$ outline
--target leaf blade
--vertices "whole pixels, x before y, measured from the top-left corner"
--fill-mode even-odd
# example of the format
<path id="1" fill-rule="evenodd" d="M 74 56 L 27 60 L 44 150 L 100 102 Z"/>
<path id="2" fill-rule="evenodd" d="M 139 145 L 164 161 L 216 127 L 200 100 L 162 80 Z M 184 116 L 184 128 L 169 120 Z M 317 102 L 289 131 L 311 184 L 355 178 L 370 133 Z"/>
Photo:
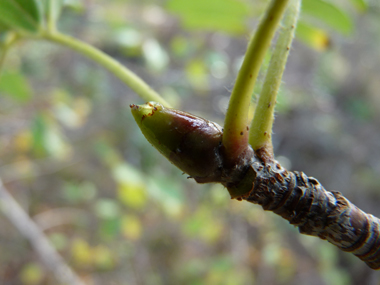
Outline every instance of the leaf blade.
<path id="1" fill-rule="evenodd" d="M 35 33 L 39 31 L 42 22 L 41 11 L 41 4 L 39 0 L 2 0 L 0 3 L 0 22 L 9 27 L 19 31 Z"/>
<path id="2" fill-rule="evenodd" d="M 348 35 L 352 33 L 353 29 L 353 24 L 350 16 L 343 11 L 335 5 L 331 3 L 321 0 L 304 0 L 302 3 L 302 12 L 305 13 L 322 21 L 335 30 L 340 33 L 344 35 Z"/>
<path id="3" fill-rule="evenodd" d="M 32 91 L 31 93 L 31 88 L 28 82 L 23 75 L 17 72 L 4 72 L 0 78 L 0 93 L 7 95 L 15 100 L 19 102 L 27 102 L 31 97 Z"/>
<path id="4" fill-rule="evenodd" d="M 232 34 L 238 34 L 246 31 L 245 19 L 249 14 L 248 6 L 244 2 L 235 0 L 226 0 L 222 1 L 216 0 L 210 0 L 206 1 L 200 0 L 169 0 L 166 7 L 169 11 L 179 16 L 184 27 L 191 30 L 209 30 L 213 31 L 217 30 Z"/>
<path id="5" fill-rule="evenodd" d="M 357 10 L 361 12 L 365 12 L 368 8 L 368 3 L 364 0 L 350 0 L 353 5 Z"/>

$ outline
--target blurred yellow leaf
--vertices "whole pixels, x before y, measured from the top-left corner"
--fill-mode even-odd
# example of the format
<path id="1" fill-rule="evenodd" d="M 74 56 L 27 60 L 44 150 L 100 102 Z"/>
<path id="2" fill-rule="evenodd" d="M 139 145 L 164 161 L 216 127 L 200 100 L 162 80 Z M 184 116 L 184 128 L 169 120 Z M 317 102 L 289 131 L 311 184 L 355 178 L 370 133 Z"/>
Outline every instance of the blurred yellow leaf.
<path id="1" fill-rule="evenodd" d="M 108 248 L 103 245 L 97 245 L 93 250 L 93 261 L 95 266 L 100 269 L 104 270 L 108 270 L 113 268 L 115 264 L 114 259 L 112 253 Z"/>
<path id="2" fill-rule="evenodd" d="M 133 183 L 125 184 L 127 183 L 123 183 L 118 185 L 118 199 L 127 206 L 137 209 L 144 207 L 147 197 L 146 198 L 145 186 L 141 184 L 137 183 Z"/>
<path id="3" fill-rule="evenodd" d="M 28 130 L 24 130 L 16 135 L 14 139 L 14 146 L 17 151 L 21 152 L 25 152 L 29 150 L 30 150 L 33 144 L 33 137 L 30 131 Z"/>
<path id="4" fill-rule="evenodd" d="M 189 81 L 193 86 L 194 88 L 199 90 L 203 90 L 207 89 L 208 85 L 208 71 L 204 62 L 204 61 L 197 59 L 199 60 L 193 60 L 189 62 L 189 63 L 186 67 L 186 74 Z"/>
<path id="5" fill-rule="evenodd" d="M 71 254 L 73 258 L 75 263 L 79 265 L 86 266 L 91 265 L 93 257 L 92 253 L 91 248 L 87 242 L 83 239 L 78 238 L 73 241 L 71 249 Z"/>
<path id="6" fill-rule="evenodd" d="M 20 274 L 20 278 L 22 282 L 22 284 L 29 285 L 34 285 L 41 284 L 43 279 L 44 275 L 43 269 L 38 264 L 34 263 L 27 263 L 22 269 Z"/>
<path id="7" fill-rule="evenodd" d="M 118 199 L 127 206 L 137 209 L 141 208 L 145 205 L 147 197 L 146 196 L 146 187 L 141 175 L 138 171 L 134 169 L 126 163 L 120 163 L 113 168 L 113 175 L 115 179 L 118 184 L 118 190 L 117 188 L 118 195 Z"/>
<path id="8" fill-rule="evenodd" d="M 217 240 L 221 236 L 223 229 L 223 225 L 219 219 L 215 216 L 212 213 L 208 208 L 201 208 L 185 222 L 184 227 L 184 232 L 191 237 L 197 237 L 207 242 L 211 243 Z"/>
<path id="9" fill-rule="evenodd" d="M 299 21 L 297 25 L 296 32 L 297 38 L 306 44 L 315 49 L 319 51 L 322 51 L 328 48 L 330 44 L 330 36 L 323 30 L 314 27 L 301 21 Z"/>
<path id="10" fill-rule="evenodd" d="M 129 239 L 133 240 L 137 240 L 141 237 L 142 231 L 142 226 L 140 220 L 135 216 L 128 215 L 130 216 L 125 216 L 122 218 L 122 222 L 121 229 L 124 236 Z"/>
<path id="11" fill-rule="evenodd" d="M 207 242 L 212 243 L 219 239 L 221 235 L 223 228 L 222 224 L 217 220 L 215 221 L 209 224 L 209 225 L 203 228 L 201 232 L 201 238 Z"/>
<path id="12" fill-rule="evenodd" d="M 73 104 L 73 109 L 79 117 L 81 121 L 80 123 L 83 124 L 88 115 L 91 111 L 92 108 L 90 100 L 84 97 L 78 97 L 80 98 L 75 98 Z"/>
<path id="13" fill-rule="evenodd" d="M 15 158 L 15 162 L 11 166 L 10 164 L 9 169 L 20 176 L 25 176 L 23 177 L 31 176 L 35 175 L 35 166 L 31 160 L 25 155 L 20 155 Z"/>

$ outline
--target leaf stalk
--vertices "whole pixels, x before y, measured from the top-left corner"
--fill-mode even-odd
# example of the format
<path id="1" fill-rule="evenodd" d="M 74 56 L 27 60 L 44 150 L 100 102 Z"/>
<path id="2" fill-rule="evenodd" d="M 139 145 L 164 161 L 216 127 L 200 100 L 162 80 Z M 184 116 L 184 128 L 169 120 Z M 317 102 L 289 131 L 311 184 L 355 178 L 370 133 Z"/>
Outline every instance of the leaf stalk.
<path id="1" fill-rule="evenodd" d="M 255 151 L 262 149 L 264 154 L 269 158 L 273 158 L 272 133 L 272 129 L 274 118 L 274 109 L 276 102 L 277 95 L 280 85 L 294 35 L 300 9 L 300 0 L 291 0 L 291 1 L 283 19 L 279 35 L 266 75 L 261 93 L 259 97 L 250 129 L 249 143 Z"/>
<path id="2" fill-rule="evenodd" d="M 224 127 L 223 143 L 225 150 L 225 154 L 227 159 L 232 161 L 237 159 L 248 147 L 248 115 L 253 89 L 262 63 L 266 52 L 270 45 L 279 22 L 284 12 L 289 0 L 272 0 L 266 14 L 262 19 L 256 32 L 253 38 L 249 43 L 245 57 L 232 92 L 225 120 Z"/>
<path id="3" fill-rule="evenodd" d="M 112 73 L 120 79 L 142 98 L 145 102 L 152 101 L 159 102 L 166 107 L 170 107 L 170 104 L 167 102 L 145 82 L 138 76 L 120 63 L 102 51 L 86 43 L 67 35 L 57 32 L 50 32 L 42 34 L 42 37 L 52 42 L 60 44 L 68 47 L 93 60 L 110 71 Z"/>

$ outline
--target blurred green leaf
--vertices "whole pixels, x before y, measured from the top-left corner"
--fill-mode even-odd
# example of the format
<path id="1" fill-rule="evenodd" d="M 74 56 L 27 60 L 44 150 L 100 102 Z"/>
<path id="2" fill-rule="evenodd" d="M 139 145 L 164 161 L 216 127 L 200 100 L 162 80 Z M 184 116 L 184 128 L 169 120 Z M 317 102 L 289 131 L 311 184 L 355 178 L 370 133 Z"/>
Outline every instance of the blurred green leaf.
<path id="1" fill-rule="evenodd" d="M 53 245 L 54 245 L 55 249 L 60 250 L 64 250 L 66 247 L 68 243 L 68 239 L 67 238 L 64 234 L 60 233 L 56 232 L 58 233 L 53 233 L 49 235 L 49 239 Z"/>
<path id="2" fill-rule="evenodd" d="M 71 146 L 67 143 L 63 135 L 61 130 L 55 121 L 50 118 L 47 114 L 41 113 L 34 118 L 32 125 L 33 149 L 37 156 L 42 156 L 48 154 L 58 159 L 64 160 L 70 157 Z"/>
<path id="3" fill-rule="evenodd" d="M 340 285 L 353 284 L 350 275 L 347 271 L 342 270 L 338 268 L 332 267 L 330 267 L 323 270 L 322 274 L 321 274 L 326 285 Z"/>
<path id="4" fill-rule="evenodd" d="M 41 2 L 38 0 L 0 0 L 0 21 L 4 24 L 16 30 L 35 33 L 38 32 L 42 21 L 41 14 Z"/>
<path id="5" fill-rule="evenodd" d="M 298 39 L 314 49 L 321 51 L 325 50 L 330 44 L 330 38 L 329 36 L 324 30 L 316 28 L 302 21 L 299 21 L 297 25 L 296 31 L 296 35 Z"/>
<path id="6" fill-rule="evenodd" d="M 186 75 L 188 80 L 191 84 L 193 88 L 198 90 L 199 91 L 207 89 L 208 85 L 208 76 L 209 72 L 205 64 L 204 60 L 198 59 L 194 59 L 188 63 L 186 67 Z"/>
<path id="7" fill-rule="evenodd" d="M 213 214 L 209 208 L 203 207 L 204 208 L 199 208 L 199 210 L 187 219 L 187 220 L 183 225 L 183 230 L 185 234 L 191 237 L 196 237 L 210 243 L 215 242 L 221 235 L 223 231 L 223 225 L 217 217 L 213 215 Z"/>
<path id="8" fill-rule="evenodd" d="M 144 40 L 143 34 L 139 31 L 130 27 L 123 27 L 123 28 L 116 31 L 112 37 L 118 46 L 119 45 L 122 49 L 122 53 L 129 58 L 136 57 L 140 57 L 142 52 L 143 38 Z"/>
<path id="9" fill-rule="evenodd" d="M 363 12 L 367 10 L 368 9 L 368 5 L 367 1 L 363 0 L 350 0 L 355 7 L 355 8 L 361 12 Z"/>
<path id="10" fill-rule="evenodd" d="M 169 179 L 161 173 L 155 173 L 151 175 L 151 179 L 148 180 L 148 185 L 147 189 L 149 192 L 149 197 L 154 197 L 164 208 L 166 213 L 174 217 L 178 216 L 181 212 L 183 208 L 185 200 L 182 189 L 183 187 L 179 181 L 175 179 Z"/>
<path id="11" fill-rule="evenodd" d="M 118 184 L 117 193 L 118 191 L 118 199 L 125 205 L 137 209 L 142 208 L 145 204 L 147 199 L 146 194 L 146 187 L 141 174 L 135 169 L 125 163 L 121 163 L 113 167 L 112 171 L 114 178 Z"/>
<path id="12" fill-rule="evenodd" d="M 62 9 L 64 0 L 42 0 L 42 2 L 44 7 L 45 13 L 48 19 L 48 21 L 54 22 L 55 23 L 58 19 L 60 15 L 61 9 Z"/>
<path id="13" fill-rule="evenodd" d="M 108 166 L 112 166 L 113 168 L 116 164 L 116 166 L 120 164 L 121 157 L 120 156 L 115 150 L 107 141 L 99 140 L 94 143 L 94 148 L 96 152 L 103 162 Z M 119 178 L 122 179 L 122 178 L 123 177 Z"/>
<path id="14" fill-rule="evenodd" d="M 76 203 L 86 201 L 93 199 L 96 195 L 97 190 L 95 186 L 92 182 L 88 181 L 78 184 L 76 183 L 68 182 L 63 185 L 62 194 L 65 199 L 71 203 Z"/>
<path id="15" fill-rule="evenodd" d="M 55 157 L 55 158 L 64 159 L 70 156 L 70 147 L 66 142 L 64 138 L 60 128 L 53 122 L 50 121 L 47 125 L 46 131 L 44 135 L 44 146 L 47 152 L 51 155 Z"/>
<path id="16" fill-rule="evenodd" d="M 345 35 L 349 35 L 353 29 L 353 24 L 351 18 L 343 11 L 339 8 L 333 4 L 322 0 L 304 0 L 302 3 L 302 12 L 310 15 L 315 17 L 324 22 L 332 28 L 341 33 Z"/>
<path id="17" fill-rule="evenodd" d="M 203 31 L 207 30 L 216 31 L 221 31 L 233 34 L 239 34 L 245 32 L 246 30 L 245 20 L 249 13 L 248 6 L 246 2 L 235 0 L 210 0 L 206 1 L 202 0 L 170 0 L 167 4 L 167 9 L 180 17 L 181 21 L 185 28 L 190 29 L 198 29 Z"/>
<path id="18" fill-rule="evenodd" d="M 361 98 L 350 98 L 346 104 L 347 104 L 347 108 L 350 113 L 356 118 L 363 121 L 370 121 L 372 118 L 374 114 L 373 110 L 373 106 L 366 100 Z"/>
<path id="19" fill-rule="evenodd" d="M 16 100 L 20 102 L 24 102 L 28 101 L 31 97 L 32 92 L 30 86 L 28 82 L 23 75 L 17 72 L 5 72 L 1 75 L 0 80 L 0 92 L 3 94 L 7 95 Z"/>
<path id="20" fill-rule="evenodd" d="M 157 40 L 153 38 L 150 38 L 146 40 L 145 41 L 142 47 L 143 47 L 143 52 L 147 65 L 148 68 L 154 71 L 161 71 L 168 65 L 169 61 L 169 57 L 168 55 Z"/>
<path id="21" fill-rule="evenodd" d="M 3 33 L 7 31 L 8 29 L 9 31 L 9 27 L 3 23 L 1 21 L 0 24 L 0 33 Z"/>
<path id="22" fill-rule="evenodd" d="M 117 218 L 120 214 L 120 209 L 119 205 L 115 200 L 109 199 L 100 199 L 96 202 L 95 207 L 95 211 L 98 217 L 99 217 L 106 220 L 108 219 L 112 219 Z"/>
<path id="23" fill-rule="evenodd" d="M 115 218 L 113 219 L 109 219 L 102 221 L 100 228 L 100 235 L 103 239 L 107 240 L 112 239 L 118 234 L 119 234 L 121 226 L 121 219 L 119 218 Z"/>
<path id="24" fill-rule="evenodd" d="M 43 115 L 41 114 L 37 114 L 33 120 L 32 123 L 31 130 L 32 128 L 33 145 L 33 149 L 37 156 L 41 156 L 45 153 L 44 142 L 44 136 L 46 128 L 46 123 Z"/>

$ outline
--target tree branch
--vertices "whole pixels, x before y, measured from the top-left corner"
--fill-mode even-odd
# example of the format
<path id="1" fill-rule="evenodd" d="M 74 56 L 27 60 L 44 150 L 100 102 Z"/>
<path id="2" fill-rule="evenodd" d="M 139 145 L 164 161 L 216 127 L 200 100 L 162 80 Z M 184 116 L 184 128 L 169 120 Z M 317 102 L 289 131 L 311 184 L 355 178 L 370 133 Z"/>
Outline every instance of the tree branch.
<path id="1" fill-rule="evenodd" d="M 28 239 L 35 250 L 40 256 L 42 261 L 45 265 L 48 268 L 52 271 L 57 281 L 63 284 L 78 285 L 85 285 L 69 266 L 65 262 L 50 243 L 48 239 L 31 218 L 26 213 L 17 202 L 9 193 L 4 186 L 0 179 L 0 209 L 20 232 L 24 237 Z"/>
<path id="2" fill-rule="evenodd" d="M 271 211 L 282 217 L 298 228 L 300 233 L 319 237 L 328 241 L 344 251 L 352 253 L 361 259 L 372 269 L 380 269 L 380 220 L 372 215 L 365 213 L 336 191 L 327 191 L 315 178 L 306 176 L 303 172 L 296 171 L 292 172 L 286 170 L 275 160 L 263 162 L 254 155 L 243 179 L 235 186 L 223 183 L 231 193 L 245 193 L 234 198 L 261 205 L 264 210 Z"/>

